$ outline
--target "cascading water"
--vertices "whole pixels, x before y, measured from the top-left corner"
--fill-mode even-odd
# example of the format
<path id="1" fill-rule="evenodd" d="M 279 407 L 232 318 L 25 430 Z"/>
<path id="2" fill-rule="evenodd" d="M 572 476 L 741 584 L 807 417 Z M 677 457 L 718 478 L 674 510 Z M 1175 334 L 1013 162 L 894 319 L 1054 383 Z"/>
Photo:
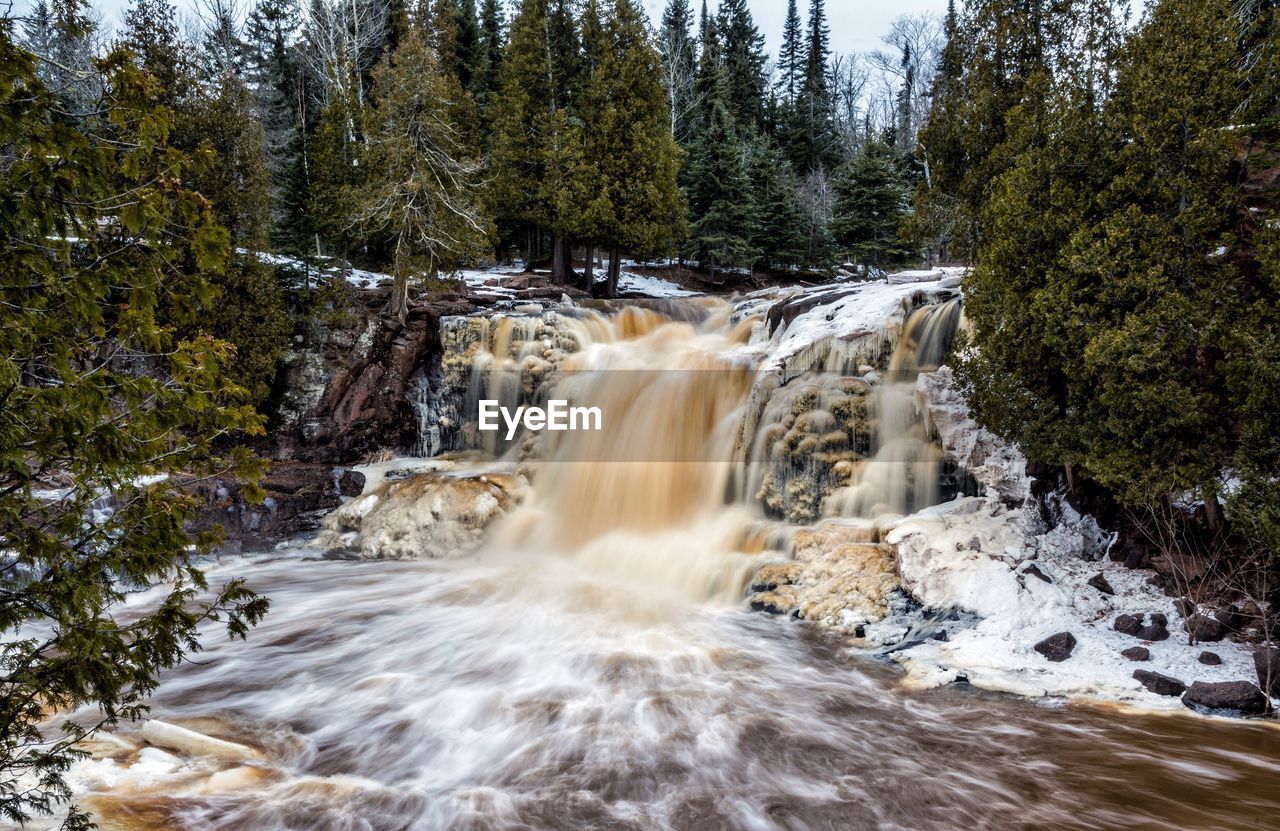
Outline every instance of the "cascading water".
<path id="1" fill-rule="evenodd" d="M 946 357 L 962 315 L 962 301 L 957 298 L 941 304 L 918 309 L 910 316 L 891 358 L 885 378 L 876 387 L 870 406 L 871 416 L 875 424 L 874 439 L 869 457 L 855 465 L 851 485 L 832 494 L 823 506 L 827 516 L 847 516 L 874 519 L 888 515 L 902 516 L 937 503 L 943 458 L 920 413 L 916 393 L 916 381 L 921 372 L 936 370 Z"/>
<path id="2" fill-rule="evenodd" d="M 249 569 L 254 587 L 272 597 L 272 612 L 245 645 L 208 637 L 209 652 L 165 675 L 154 700 L 154 716 L 240 745 L 167 739 L 175 730 L 150 731 L 153 747 L 126 726 L 72 774 L 82 801 L 112 830 L 403 831 L 693 831 L 912 828 L 1264 827 L 1275 813 L 1264 800 L 1280 767 L 1280 746 L 1259 744 L 1259 728 L 1062 709 L 1051 719 L 1034 703 L 975 693 L 908 691 L 891 668 L 853 656 L 833 633 L 744 613 L 744 582 L 763 560 L 781 573 L 788 549 L 829 547 L 867 572 L 855 575 L 870 592 L 892 575 L 870 540 L 833 519 L 801 531 L 763 518 L 756 497 L 775 515 L 815 515 L 827 485 L 848 484 L 848 498 L 827 505 L 865 518 L 910 509 L 935 498 L 921 483 L 937 465 L 912 402 L 914 375 L 939 363 L 959 317 L 958 303 L 912 313 L 881 384 L 861 348 L 827 347 L 821 366 L 779 369 L 761 361 L 762 326 L 720 302 L 696 301 L 681 315 L 648 309 L 447 321 L 441 379 L 459 394 L 529 403 L 555 396 L 598 403 L 612 416 L 601 431 L 530 436 L 488 446 L 508 463 L 433 460 L 431 473 L 355 499 L 342 509 L 356 516 L 401 498 L 378 524 L 378 534 L 405 554 L 425 544 L 399 526 L 428 514 L 438 519 L 495 509 L 520 469 L 533 479 L 526 497 L 500 521 L 477 559 L 388 562 L 323 559 L 306 547 L 214 566 L 211 581 Z M 477 448 L 487 439 L 459 423 L 448 431 Z M 473 404 L 435 403 L 464 421 Z"/>

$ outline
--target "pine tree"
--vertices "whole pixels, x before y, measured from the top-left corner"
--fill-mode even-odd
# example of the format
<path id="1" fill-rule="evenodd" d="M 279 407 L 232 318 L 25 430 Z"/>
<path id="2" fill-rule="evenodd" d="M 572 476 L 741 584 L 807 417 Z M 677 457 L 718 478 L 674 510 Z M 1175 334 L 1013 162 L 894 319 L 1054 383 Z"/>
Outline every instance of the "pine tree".
<path id="1" fill-rule="evenodd" d="M 762 133 L 754 141 L 749 151 L 748 177 L 754 185 L 753 201 L 756 222 L 753 246 L 760 252 L 763 265 L 768 268 L 801 263 L 807 259 L 808 238 L 804 232 L 805 224 L 804 208 L 800 198 L 801 183 L 786 155 L 775 141 Z"/>
<path id="2" fill-rule="evenodd" d="M 504 16 L 498 0 L 484 0 L 480 18 L 480 37 L 481 67 L 475 94 L 477 103 L 484 117 L 485 124 L 486 144 L 493 124 L 492 103 L 501 90 L 503 52 L 505 44 L 504 35 Z"/>
<path id="3" fill-rule="evenodd" d="M 715 96 L 708 123 L 691 148 L 685 178 L 691 227 L 688 250 L 701 266 L 709 270 L 713 280 L 720 268 L 753 265 L 760 254 L 751 242 L 758 237 L 751 180 L 748 176 L 744 149 L 732 117 L 722 100 Z"/>
<path id="4" fill-rule="evenodd" d="M 805 72 L 805 48 L 803 38 L 803 25 L 798 11 L 797 0 L 788 0 L 788 8 L 783 31 L 783 39 L 778 61 L 779 80 L 778 85 L 783 103 L 789 105 L 794 103 L 799 93 Z"/>
<path id="5" fill-rule="evenodd" d="M 908 205 L 909 191 L 891 147 L 879 141 L 871 141 L 864 146 L 860 155 L 843 165 L 836 173 L 833 184 L 835 196 L 832 237 L 853 262 L 881 268 L 907 259 L 913 252 L 899 237 L 899 227 Z"/>
<path id="6" fill-rule="evenodd" d="M 246 24 L 246 36 L 248 60 L 247 79 L 255 95 L 255 112 L 262 125 L 272 190 L 272 229 L 275 240 L 289 248 L 298 250 L 297 240 L 287 227 L 292 225 L 297 215 L 290 198 L 295 178 L 305 178 L 306 172 L 301 156 L 305 145 L 306 117 L 309 94 L 305 67 L 297 50 L 290 45 L 290 38 L 301 24 L 296 0 L 261 0 L 249 15 Z"/>
<path id="7" fill-rule="evenodd" d="M 221 621 L 238 638 L 266 612 L 266 603 L 237 580 L 210 591 L 199 565 L 216 543 L 216 533 L 191 535 L 185 530 L 200 506 L 176 484 L 181 476 L 243 475 L 252 484 L 263 468 L 243 448 L 225 449 L 261 428 L 262 420 L 242 403 L 244 392 L 225 378 L 232 347 L 205 335 L 179 340 L 161 315 L 192 322 L 212 297 L 207 278 L 221 268 L 229 246 L 205 199 L 183 184 L 189 171 L 208 161 L 170 146 L 171 112 L 126 54 L 115 51 L 100 63 L 101 120 L 91 132 L 49 116 L 64 104 L 38 80 L 34 56 L 12 44 L 11 20 L 0 20 L 0 202 L 0 278 L 6 302 L 0 306 L 0 384 L 5 390 L 0 426 L 0 540 L 7 562 L 0 576 L 0 657 L 5 667 L 0 699 L 0 816 L 15 823 L 51 813 L 73 797 L 64 775 L 79 752 L 76 744 L 101 727 L 142 717 L 159 673 L 198 649 L 208 622 Z M 95 714 L 87 721 L 67 719 L 61 734 L 44 732 L 50 716 L 75 712 Z M 71 805 L 61 828 L 88 829 L 92 824 L 81 810 Z M 54 471 L 72 483 L 53 500 L 41 490 Z M 148 588 L 157 592 L 150 603 L 122 609 L 128 596 Z M 94 509 L 107 494 L 114 498 L 111 513 Z"/>
<path id="8" fill-rule="evenodd" d="M 663 58 L 664 78 L 669 105 L 670 132 L 680 143 L 689 139 L 692 129 L 692 120 L 697 102 L 696 82 L 697 74 L 697 53 L 691 33 L 692 13 L 688 0 L 668 0 L 658 37 L 659 46 Z"/>
<path id="9" fill-rule="evenodd" d="M 809 171 L 830 169 L 837 161 L 837 143 L 833 114 L 833 100 L 829 81 L 830 33 L 826 23 L 824 0 L 811 0 L 809 12 L 808 33 L 791 131 L 792 157 L 799 169 Z"/>
<path id="10" fill-rule="evenodd" d="M 142 68 L 156 80 L 166 101 L 172 106 L 176 106 L 191 88 L 193 68 L 188 48 L 181 42 L 175 17 L 177 9 L 166 0 L 137 0 L 124 14 L 125 27 L 120 44 L 132 52 Z"/>
<path id="11" fill-rule="evenodd" d="M 719 39 L 721 61 L 725 69 L 726 85 L 725 104 L 740 130 L 764 128 L 764 113 L 766 81 L 764 71 L 767 60 L 764 50 L 764 38 L 756 26 L 745 0 L 721 0 L 716 22 Z"/>
<path id="12" fill-rule="evenodd" d="M 488 245 L 489 225 L 480 208 L 480 164 L 470 153 L 460 129 L 449 120 L 453 100 L 461 91 L 458 81 L 447 72 L 419 32 L 411 31 L 396 50 L 374 70 L 373 106 L 368 118 L 369 148 L 364 160 L 368 170 L 365 184 L 354 194 L 358 218 L 368 233 L 388 235 L 394 256 L 394 287 L 387 312 L 402 322 L 406 316 L 409 284 L 414 275 L 434 276 L 483 255 Z"/>
<path id="13" fill-rule="evenodd" d="M 958 16 L 954 0 L 949 0 L 947 14 L 944 20 L 944 42 L 932 88 L 930 111 L 917 137 L 917 152 L 923 168 L 923 178 L 915 193 L 913 214 L 907 221 L 910 236 L 923 248 L 928 248 L 942 257 L 949 256 L 955 235 L 964 240 L 972 237 L 960 216 L 959 200 L 967 167 L 967 155 L 963 136 L 966 105 L 963 75 L 970 53 L 969 31 Z"/>

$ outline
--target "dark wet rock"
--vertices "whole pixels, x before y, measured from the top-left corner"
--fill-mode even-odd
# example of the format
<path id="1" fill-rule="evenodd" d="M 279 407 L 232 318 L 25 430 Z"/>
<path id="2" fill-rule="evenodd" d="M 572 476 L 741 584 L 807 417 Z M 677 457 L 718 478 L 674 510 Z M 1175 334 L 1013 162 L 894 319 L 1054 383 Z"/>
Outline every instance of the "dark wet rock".
<path id="1" fill-rule="evenodd" d="M 944 630 L 940 630 L 930 635 L 930 639 L 938 641 L 945 642 L 949 640 L 948 633 Z"/>
<path id="2" fill-rule="evenodd" d="M 1169 638 L 1170 634 L 1167 628 L 1167 617 L 1159 612 L 1151 615 L 1151 623 L 1143 627 L 1136 633 L 1136 637 L 1141 640 L 1150 641 L 1162 641 Z"/>
<path id="3" fill-rule="evenodd" d="M 1184 628 L 1196 642 L 1212 642 L 1221 641 L 1227 633 L 1226 627 L 1218 620 L 1207 615 L 1197 613 L 1188 618 L 1184 623 Z"/>
<path id="4" fill-rule="evenodd" d="M 1175 608 L 1182 617 L 1187 618 L 1191 617 L 1197 611 L 1197 604 L 1188 598 L 1183 597 L 1175 600 L 1174 603 Z"/>
<path id="5" fill-rule="evenodd" d="M 1114 595 L 1115 591 L 1106 578 L 1104 574 L 1100 572 L 1087 581 L 1088 585 L 1107 595 Z"/>
<path id="6" fill-rule="evenodd" d="M 194 532 L 221 529 L 224 550 L 268 551 L 276 543 L 289 537 L 318 529 L 323 515 L 338 506 L 341 501 L 334 469 L 328 465 L 276 461 L 261 483 L 264 497 L 260 503 L 248 499 L 241 484 L 231 479 L 195 479 L 180 484 L 184 490 L 202 500 L 203 506 L 188 528 Z"/>
<path id="7" fill-rule="evenodd" d="M 1139 669 L 1134 671 L 1133 677 L 1141 683 L 1148 690 L 1161 696 L 1178 696 L 1183 694 L 1187 688 L 1183 682 L 1175 678 L 1151 671 Z"/>
<path id="8" fill-rule="evenodd" d="M 1122 656 L 1131 661 L 1150 661 L 1150 652 L 1146 647 L 1140 646 L 1134 646 L 1121 651 Z"/>
<path id="9" fill-rule="evenodd" d="M 1138 616 L 1127 614 L 1119 614 L 1114 623 L 1114 629 L 1119 632 L 1130 635 L 1137 635 L 1139 631 L 1143 628 L 1143 616 Z"/>
<path id="10" fill-rule="evenodd" d="M 1222 664 L 1222 659 L 1218 654 L 1208 651 L 1202 651 L 1198 657 L 1199 663 L 1210 666 L 1217 666 Z"/>
<path id="11" fill-rule="evenodd" d="M 1184 704 L 1196 710 L 1252 716 L 1265 714 L 1270 708 L 1270 702 L 1264 693 L 1253 683 L 1246 681 L 1214 682 L 1193 682 L 1182 698 Z"/>
<path id="12" fill-rule="evenodd" d="M 337 476 L 337 487 L 340 496 L 347 497 L 359 496 L 363 491 L 367 479 L 364 474 L 354 470 L 346 469 L 339 472 Z"/>
<path id="13" fill-rule="evenodd" d="M 1067 660 L 1071 655 L 1077 642 L 1074 636 L 1068 632 L 1060 632 L 1046 638 L 1035 645 L 1034 649 L 1049 661 L 1054 662 L 1061 662 Z"/>
<path id="14" fill-rule="evenodd" d="M 1257 649 L 1253 656 L 1254 663 L 1261 689 L 1271 696 L 1280 698 L 1280 647 L 1272 646 L 1264 646 Z"/>
<path id="15" fill-rule="evenodd" d="M 1026 568 L 1023 572 L 1024 575 L 1030 575 L 1038 578 L 1047 583 L 1052 583 L 1052 580 L 1039 569 L 1036 565 L 1032 564 Z"/>
<path id="16" fill-rule="evenodd" d="M 772 592 L 764 592 L 752 596 L 750 600 L 751 611 L 762 612 L 773 615 L 785 615 L 791 611 L 791 602 Z"/>

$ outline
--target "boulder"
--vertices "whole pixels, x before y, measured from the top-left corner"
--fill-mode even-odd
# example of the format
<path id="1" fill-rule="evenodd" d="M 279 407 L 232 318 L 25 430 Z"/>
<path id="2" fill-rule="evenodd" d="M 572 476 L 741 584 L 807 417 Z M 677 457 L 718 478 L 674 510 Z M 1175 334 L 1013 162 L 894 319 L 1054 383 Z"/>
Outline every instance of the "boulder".
<path id="1" fill-rule="evenodd" d="M 345 469 L 338 472 L 337 479 L 338 492 L 340 496 L 347 497 L 359 496 L 363 491 L 366 481 L 365 474 L 349 469 Z"/>
<path id="2" fill-rule="evenodd" d="M 1151 671 L 1139 669 L 1133 673 L 1133 677 L 1141 683 L 1148 690 L 1161 696 L 1178 696 L 1183 694 L 1187 689 L 1184 683 L 1175 678 Z"/>
<path id="3" fill-rule="evenodd" d="M 1270 703 L 1266 695 L 1255 685 L 1247 681 L 1213 682 L 1195 681 L 1187 690 L 1181 699 L 1186 706 L 1201 711 L 1228 712 L 1248 716 L 1262 715 L 1269 711 Z"/>
<path id="4" fill-rule="evenodd" d="M 1167 617 L 1162 613 L 1153 613 L 1151 616 L 1151 623 L 1141 628 L 1136 634 L 1139 639 L 1147 641 L 1162 641 L 1168 639 L 1170 635 L 1167 628 Z"/>
<path id="5" fill-rule="evenodd" d="M 1213 642 L 1220 641 L 1226 636 L 1226 627 L 1218 620 L 1205 614 L 1195 613 L 1184 622 L 1184 628 L 1196 642 Z"/>
<path id="6" fill-rule="evenodd" d="M 1280 647 L 1272 646 L 1259 647 L 1254 653 L 1253 658 L 1260 688 L 1272 697 L 1280 697 Z"/>
<path id="7" fill-rule="evenodd" d="M 1150 652 L 1146 647 L 1140 646 L 1135 646 L 1124 650 L 1120 654 L 1127 659 L 1131 661 L 1150 661 Z"/>
<path id="8" fill-rule="evenodd" d="M 1114 629 L 1119 632 L 1130 635 L 1137 635 L 1139 631 L 1143 628 L 1143 616 L 1138 616 L 1127 614 L 1119 614 L 1114 623 Z"/>
<path id="9" fill-rule="evenodd" d="M 1185 618 L 1189 618 L 1196 612 L 1197 604 L 1188 598 L 1184 597 L 1175 600 L 1174 605 L 1181 616 Z"/>
<path id="10" fill-rule="evenodd" d="M 1061 662 L 1066 660 L 1070 657 L 1077 642 L 1074 636 L 1068 632 L 1060 632 L 1046 638 L 1035 645 L 1034 649 L 1051 662 Z"/>
<path id="11" fill-rule="evenodd" d="M 1222 664 L 1222 659 L 1218 654 L 1208 651 L 1202 651 L 1198 657 L 1199 663 L 1210 666 L 1217 666 Z"/>
<path id="12" fill-rule="evenodd" d="M 1106 579 L 1104 574 L 1100 572 L 1096 575 L 1087 581 L 1088 585 L 1107 595 L 1114 595 L 1115 591 Z"/>

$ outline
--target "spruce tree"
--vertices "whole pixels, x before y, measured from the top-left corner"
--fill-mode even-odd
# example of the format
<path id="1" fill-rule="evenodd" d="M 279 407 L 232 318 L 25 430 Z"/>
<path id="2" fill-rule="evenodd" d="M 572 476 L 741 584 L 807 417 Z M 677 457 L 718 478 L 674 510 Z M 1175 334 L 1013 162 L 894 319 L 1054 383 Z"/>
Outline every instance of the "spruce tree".
<path id="1" fill-rule="evenodd" d="M 892 148 L 879 141 L 870 141 L 863 148 L 860 154 L 837 170 L 832 184 L 835 196 L 832 229 L 833 239 L 853 262 L 880 268 L 903 261 L 913 253 L 899 237 L 899 227 L 908 206 L 909 192 Z"/>
<path id="2" fill-rule="evenodd" d="M 764 38 L 756 25 L 745 0 L 721 0 L 717 16 L 717 29 L 719 38 L 721 59 L 725 70 L 726 88 L 724 103 L 740 130 L 764 128 L 764 114 L 766 81 L 764 72 L 767 59 L 764 50 Z"/>
<path id="3" fill-rule="evenodd" d="M 748 174 L 744 148 L 731 115 L 718 95 L 713 101 L 708 123 L 690 149 L 685 181 L 691 225 L 688 252 L 702 267 L 709 270 L 714 281 L 719 270 L 728 267 L 753 266 L 760 254 L 751 241 L 758 238 L 753 196 L 753 186 Z"/>
<path id="4" fill-rule="evenodd" d="M 491 203 L 498 218 L 524 224 L 531 234 L 547 230 L 553 234 L 553 277 L 562 282 L 569 280 L 569 239 L 575 221 L 561 192 L 578 173 L 583 151 L 583 130 L 570 111 L 574 96 L 582 87 L 581 45 L 568 3 L 563 0 L 525 0 L 513 21 L 504 60 L 502 93 L 497 105 L 496 135 L 491 157 L 494 169 Z"/>
<path id="5" fill-rule="evenodd" d="M 806 55 L 802 21 L 798 9 L 797 0 L 788 0 L 788 8 L 783 31 L 783 38 L 778 60 L 778 87 L 784 104 L 793 104 L 798 96 L 804 76 Z"/>
<path id="6" fill-rule="evenodd" d="M 680 155 L 668 125 L 665 91 L 661 83 L 662 58 L 651 44 L 643 14 L 634 0 L 614 0 L 604 31 L 606 48 L 596 68 L 591 86 L 606 93 L 596 99 L 602 104 L 593 115 L 588 154 L 598 169 L 597 198 L 610 207 L 600 240 L 609 247 L 610 258 L 606 295 L 616 294 L 623 250 L 647 256 L 667 251 L 679 229 L 681 208 L 677 183 Z"/>
<path id="7" fill-rule="evenodd" d="M 808 35 L 796 108 L 793 158 L 800 169 L 808 171 L 828 169 L 837 159 L 832 100 L 829 81 L 830 33 L 826 23 L 824 0 L 811 0 L 809 12 Z"/>
<path id="8" fill-rule="evenodd" d="M 790 161 L 777 143 L 764 133 L 755 138 L 749 151 L 748 177 L 754 185 L 753 202 L 755 213 L 755 234 L 752 244 L 760 253 L 762 263 L 767 268 L 803 263 L 807 258 L 808 239 L 805 233 L 805 218 L 800 196 L 801 183 Z"/>

